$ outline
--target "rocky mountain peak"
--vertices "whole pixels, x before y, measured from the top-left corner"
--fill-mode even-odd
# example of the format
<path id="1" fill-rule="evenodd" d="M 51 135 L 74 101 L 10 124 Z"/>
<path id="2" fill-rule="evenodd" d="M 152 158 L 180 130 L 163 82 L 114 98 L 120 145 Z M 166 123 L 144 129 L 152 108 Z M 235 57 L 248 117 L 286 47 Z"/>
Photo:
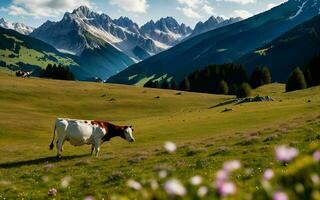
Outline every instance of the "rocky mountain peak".
<path id="1" fill-rule="evenodd" d="M 2 27 L 8 29 L 14 30 L 20 33 L 26 35 L 28 35 L 35 29 L 31 27 L 21 23 L 14 23 L 7 21 L 3 18 L 0 18 L 0 27 Z"/>
<path id="2" fill-rule="evenodd" d="M 86 6 L 80 6 L 80 7 L 76 9 L 71 13 L 77 15 L 81 17 L 91 17 L 91 16 L 93 12 Z"/>
<path id="3" fill-rule="evenodd" d="M 198 35 L 205 32 L 219 28 L 223 26 L 229 25 L 231 24 L 242 20 L 243 19 L 239 17 L 237 18 L 233 18 L 225 19 L 219 16 L 216 17 L 212 16 L 208 19 L 208 20 L 204 22 L 200 22 L 196 24 L 195 28 L 191 36 L 192 37 L 196 35 Z"/>

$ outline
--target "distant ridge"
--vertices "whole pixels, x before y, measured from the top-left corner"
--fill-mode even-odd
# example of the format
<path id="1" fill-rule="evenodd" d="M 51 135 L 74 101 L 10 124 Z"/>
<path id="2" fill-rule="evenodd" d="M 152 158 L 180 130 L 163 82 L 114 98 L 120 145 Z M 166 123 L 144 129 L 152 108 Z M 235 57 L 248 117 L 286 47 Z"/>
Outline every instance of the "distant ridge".
<path id="1" fill-rule="evenodd" d="M 203 68 L 210 64 L 220 64 L 234 61 L 256 49 L 267 44 L 296 26 L 304 22 L 309 20 L 319 14 L 320 2 L 307 0 L 290 0 L 265 12 L 254 16 L 248 19 L 220 28 L 201 34 L 183 42 L 170 49 L 141 62 L 131 66 L 118 74 L 111 77 L 108 81 L 113 83 L 130 84 L 143 84 L 149 80 L 162 78 L 169 79 L 174 79 L 179 82 L 186 76 L 195 70 Z"/>

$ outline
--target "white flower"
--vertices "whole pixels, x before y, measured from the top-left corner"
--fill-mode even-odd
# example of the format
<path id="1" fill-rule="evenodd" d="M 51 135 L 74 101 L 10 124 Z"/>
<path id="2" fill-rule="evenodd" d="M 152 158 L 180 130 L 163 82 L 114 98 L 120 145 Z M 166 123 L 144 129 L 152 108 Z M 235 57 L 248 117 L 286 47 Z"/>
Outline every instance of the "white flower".
<path id="1" fill-rule="evenodd" d="M 134 180 L 131 179 L 127 181 L 127 186 L 135 190 L 140 190 L 142 187 L 140 183 Z"/>
<path id="2" fill-rule="evenodd" d="M 48 191 L 48 195 L 52 197 L 55 197 L 57 194 L 57 189 L 53 188 L 52 188 Z"/>
<path id="3" fill-rule="evenodd" d="M 167 177 L 168 173 L 166 172 L 168 171 L 163 170 L 159 171 L 158 175 L 160 179 L 161 178 L 162 179 Z"/>
<path id="4" fill-rule="evenodd" d="M 201 184 L 203 179 L 202 178 L 201 176 L 195 176 L 190 179 L 190 183 L 193 185 L 200 185 Z"/>
<path id="5" fill-rule="evenodd" d="M 197 193 L 198 197 L 202 198 L 207 195 L 208 191 L 208 188 L 206 186 L 202 186 L 198 189 Z"/>
<path id="6" fill-rule="evenodd" d="M 289 200 L 289 199 L 286 193 L 282 192 L 275 192 L 273 195 L 273 200 Z"/>
<path id="7" fill-rule="evenodd" d="M 315 185 L 319 185 L 320 183 L 320 179 L 318 175 L 319 174 L 312 174 L 311 177 L 311 179 L 314 184 Z"/>
<path id="8" fill-rule="evenodd" d="M 94 200 L 96 199 L 92 196 L 88 196 L 83 199 L 85 200 Z"/>
<path id="9" fill-rule="evenodd" d="M 219 194 L 223 197 L 224 197 L 235 194 L 236 192 L 236 187 L 234 183 L 230 182 L 225 182 L 221 184 L 218 189 Z"/>
<path id="10" fill-rule="evenodd" d="M 263 179 L 266 181 L 268 181 L 272 179 L 274 175 L 274 174 L 273 170 L 269 169 L 268 169 L 264 172 L 263 177 Z"/>
<path id="11" fill-rule="evenodd" d="M 169 180 L 165 183 L 164 188 L 167 194 L 171 196 L 182 196 L 186 195 L 187 192 L 185 188 L 179 181 L 175 179 L 170 179 L 172 180 Z"/>
<path id="12" fill-rule="evenodd" d="M 63 188 L 67 188 L 69 185 L 72 179 L 72 177 L 71 176 L 67 176 L 61 179 L 61 187 Z"/>
<path id="13" fill-rule="evenodd" d="M 164 146 L 165 150 L 169 153 L 171 153 L 175 152 L 177 148 L 175 143 L 168 141 L 166 142 L 165 142 Z"/>
<path id="14" fill-rule="evenodd" d="M 278 161 L 285 162 L 289 162 L 293 160 L 297 155 L 298 157 L 299 152 L 296 148 L 290 147 L 288 147 L 284 145 L 277 147 L 276 150 L 276 158 Z"/>
<path id="15" fill-rule="evenodd" d="M 230 172 L 237 170 L 241 168 L 241 164 L 240 161 L 236 160 L 232 160 L 234 161 L 229 161 L 224 163 L 223 168 L 225 171 Z"/>

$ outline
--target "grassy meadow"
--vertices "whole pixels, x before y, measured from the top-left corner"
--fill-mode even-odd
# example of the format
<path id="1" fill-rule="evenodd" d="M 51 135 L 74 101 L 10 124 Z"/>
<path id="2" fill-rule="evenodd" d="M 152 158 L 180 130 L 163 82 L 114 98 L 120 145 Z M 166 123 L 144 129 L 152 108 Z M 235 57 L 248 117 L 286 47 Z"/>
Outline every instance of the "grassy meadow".
<path id="1" fill-rule="evenodd" d="M 272 167 L 281 167 L 274 159 L 274 149 L 277 145 L 286 144 L 293 146 L 303 152 L 311 142 L 320 139 L 320 87 L 284 94 L 285 86 L 281 84 L 272 84 L 256 89 L 253 95 L 270 95 L 274 102 L 249 103 L 237 105 L 232 104 L 213 108 L 213 106 L 233 98 L 233 96 L 214 95 L 182 92 L 120 85 L 61 81 L 34 78 L 26 79 L 17 78 L 5 72 L 0 73 L 0 199 L 47 199 L 49 188 L 58 188 L 57 199 L 82 199 L 90 194 L 97 199 L 109 199 L 115 194 L 127 195 L 131 200 L 138 197 L 126 187 L 126 180 L 131 179 L 142 181 L 157 177 L 157 171 L 163 169 L 169 171 L 172 176 L 186 180 L 195 175 L 213 178 L 223 162 L 232 159 L 239 159 L 245 168 L 252 168 L 252 174 L 245 178 L 234 177 L 240 189 L 238 194 L 240 199 L 248 192 L 254 191 L 256 182 L 265 168 Z M 102 146 L 99 158 L 90 157 L 90 146 L 74 147 L 66 142 L 64 146 L 63 157 L 60 161 L 55 160 L 56 150 L 50 152 L 48 146 L 52 139 L 54 124 L 56 117 L 104 120 L 120 125 L 134 125 L 136 142 L 131 144 L 119 138 L 114 139 Z M 178 150 L 173 154 L 167 154 L 163 148 L 164 141 L 171 141 L 177 144 Z M 70 185 L 64 189 L 61 185 L 61 180 L 65 177 L 71 177 Z M 234 110 L 229 112 L 222 112 L 226 107 Z"/>

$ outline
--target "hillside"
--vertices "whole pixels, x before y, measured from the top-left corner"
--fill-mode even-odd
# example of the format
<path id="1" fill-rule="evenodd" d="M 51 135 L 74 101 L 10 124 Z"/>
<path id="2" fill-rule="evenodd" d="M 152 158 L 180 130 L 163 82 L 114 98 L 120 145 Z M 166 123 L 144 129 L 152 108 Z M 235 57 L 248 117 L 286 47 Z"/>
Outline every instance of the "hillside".
<path id="1" fill-rule="evenodd" d="M 311 20 L 304 23 L 291 30 L 275 40 L 264 46 L 240 58 L 237 62 L 245 64 L 248 68 L 249 72 L 253 70 L 255 66 L 268 66 L 272 74 L 273 80 L 283 81 L 283 82 L 287 80 L 287 78 L 294 68 L 298 67 L 303 68 L 307 63 L 307 62 L 320 53 L 320 15 Z"/>
<path id="2" fill-rule="evenodd" d="M 55 48 L 39 40 L 20 34 L 16 31 L 5 29 L 0 27 L 0 67 L 6 67 L 13 70 L 17 70 L 20 69 L 28 71 L 33 71 L 33 75 L 38 75 L 40 69 L 46 67 L 48 63 L 55 64 L 60 64 L 71 67 L 75 69 L 78 67 L 78 64 L 70 57 L 57 51 Z"/>
<path id="3" fill-rule="evenodd" d="M 8 199 L 22 198 L 33 199 L 46 199 L 48 190 L 53 187 L 58 189 L 57 199 L 82 199 L 90 194 L 97 199 L 109 199 L 115 194 L 124 194 L 135 200 L 136 194 L 125 186 L 126 180 L 131 178 L 142 181 L 147 181 L 157 176 L 158 170 L 165 169 L 174 177 L 179 177 L 187 181 L 192 176 L 214 177 L 217 170 L 225 160 L 240 159 L 244 167 L 250 167 L 252 171 L 250 176 L 237 179 L 239 187 L 238 198 L 246 196 L 248 191 L 256 191 L 256 184 L 264 168 L 281 166 L 273 160 L 274 147 L 280 144 L 291 144 L 303 152 L 311 141 L 315 141 L 320 129 L 319 105 L 320 101 L 320 88 L 318 87 L 291 93 L 284 93 L 284 85 L 278 84 L 268 85 L 254 91 L 254 95 L 269 95 L 276 101 L 272 102 L 232 105 L 227 105 L 215 108 L 210 107 L 234 97 L 181 92 L 134 87 L 108 84 L 103 84 L 50 80 L 33 78 L 29 79 L 20 79 L 4 73 L 0 73 L 0 145 L 0 197 Z M 58 162 L 54 159 L 55 153 L 48 150 L 48 146 L 51 140 L 54 122 L 57 117 L 106 120 L 121 125 L 134 125 L 135 131 L 136 143 L 130 144 L 120 139 L 115 139 L 102 146 L 100 159 L 89 157 L 90 146 L 72 147 L 66 142 L 63 154 L 64 158 Z M 168 140 L 177 143 L 178 151 L 174 154 L 166 154 L 163 150 L 163 143 Z M 72 179 L 69 187 L 63 188 L 60 183 L 66 176 Z M 231 112 L 223 113 L 224 107 L 233 108 Z"/>
<path id="4" fill-rule="evenodd" d="M 290 0 L 270 10 L 237 23 L 202 34 L 192 38 L 168 50 L 139 63 L 131 66 L 125 70 L 109 79 L 109 82 L 128 84 L 142 84 L 151 79 L 156 79 L 160 77 L 172 77 L 178 81 L 182 80 L 185 76 L 197 69 L 202 68 L 210 64 L 218 64 L 235 61 L 244 55 L 268 43 L 298 25 L 318 15 L 320 4 L 318 1 L 301 0 L 302 1 Z"/>

